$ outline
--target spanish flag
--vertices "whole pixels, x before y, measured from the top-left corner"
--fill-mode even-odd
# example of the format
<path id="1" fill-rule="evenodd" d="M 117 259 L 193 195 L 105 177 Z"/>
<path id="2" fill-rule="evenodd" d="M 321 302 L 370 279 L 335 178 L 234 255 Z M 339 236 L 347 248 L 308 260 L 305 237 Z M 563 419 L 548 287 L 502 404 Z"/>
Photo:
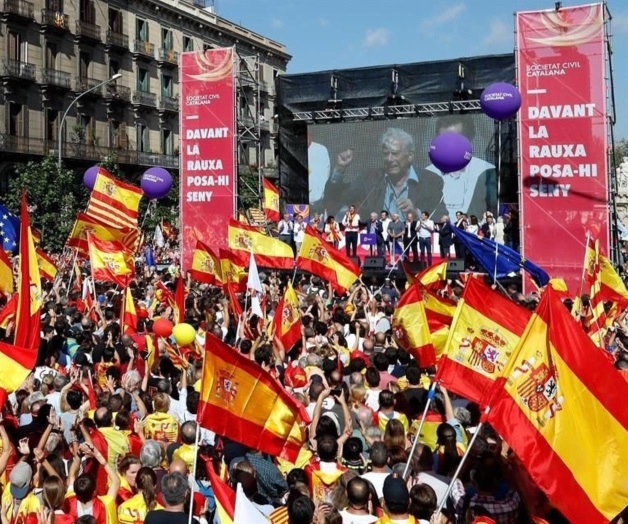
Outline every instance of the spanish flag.
<path id="1" fill-rule="evenodd" d="M 216 506 L 216 511 L 220 524 L 233 524 L 235 509 L 236 495 L 232 488 L 225 483 L 215 471 L 213 461 L 208 460 L 205 464 L 212 489 L 215 498 Z"/>
<path id="2" fill-rule="evenodd" d="M 436 290 L 443 289 L 447 278 L 447 274 L 448 260 L 446 259 L 439 263 L 428 267 L 418 274 L 417 278 L 425 287 L 431 290 Z"/>
<path id="3" fill-rule="evenodd" d="M 247 283 L 246 261 L 239 253 L 223 249 L 219 249 L 220 263 L 220 267 L 222 282 L 224 286 L 229 286 L 233 292 L 245 292 Z"/>
<path id="4" fill-rule="evenodd" d="M 84 213 L 78 213 L 74 226 L 66 243 L 67 246 L 78 249 L 79 254 L 83 256 L 88 256 L 88 250 L 87 235 L 91 234 L 99 240 L 108 241 L 118 241 L 124 245 L 129 251 L 135 251 L 140 237 L 140 231 L 136 228 L 120 228 L 107 225 L 100 220 Z"/>
<path id="5" fill-rule="evenodd" d="M 426 290 L 420 287 L 419 283 L 414 283 L 403 293 L 398 302 L 392 318 L 392 331 L 398 345 L 413 355 L 422 368 L 434 365 L 437 361 L 429 330 L 424 304 Z"/>
<path id="6" fill-rule="evenodd" d="M 560 296 L 553 288 L 547 287 L 512 357 L 494 387 L 488 420 L 504 438 L 525 466 L 531 477 L 569 521 L 591 524 L 607 523 L 626 507 L 628 496 L 626 469 L 628 462 L 628 410 L 626 404 L 628 385 L 624 379 L 592 343 L 561 302 Z"/>
<path id="7" fill-rule="evenodd" d="M 95 181 L 86 214 L 97 219 L 106 225 L 118 228 L 138 228 L 138 209 L 142 194 L 141 189 L 116 179 L 101 166 Z"/>
<path id="8" fill-rule="evenodd" d="M 93 236 L 89 234 L 88 239 L 89 251 L 92 275 L 94 281 L 112 282 L 122 287 L 127 287 L 130 282 L 133 278 L 135 269 L 134 262 L 133 253 L 127 250 L 120 242 L 114 241 L 102 241 L 97 239 Z"/>
<path id="9" fill-rule="evenodd" d="M 18 294 L 13 294 L 7 301 L 5 305 L 1 311 L 0 309 L 0 328 L 6 330 L 10 322 L 14 320 L 17 307 Z"/>
<path id="10" fill-rule="evenodd" d="M 57 274 L 57 269 L 54 263 L 50 257 L 40 248 L 36 248 L 37 259 L 38 263 L 40 276 L 44 279 L 50 282 L 53 282 Z"/>
<path id="11" fill-rule="evenodd" d="M 418 275 L 414 273 L 413 272 L 408 263 L 404 260 L 402 260 L 401 265 L 405 275 L 407 283 L 407 287 L 408 287 L 418 281 Z"/>
<path id="12" fill-rule="evenodd" d="M 233 349 L 211 334 L 207 334 L 204 365 L 198 419 L 201 426 L 254 449 L 294 462 L 297 458 L 306 437 L 305 432 L 309 419 L 304 406 L 296 401 L 270 374 L 246 356 Z"/>
<path id="13" fill-rule="evenodd" d="M 0 293 L 7 293 L 11 294 L 14 290 L 14 285 L 12 264 L 6 253 L 3 249 L 0 249 Z"/>
<path id="14" fill-rule="evenodd" d="M 201 241 L 197 241 L 193 256 L 191 271 L 191 277 L 199 282 L 214 285 L 222 284 L 220 269 L 220 260 L 208 246 Z"/>
<path id="15" fill-rule="evenodd" d="M 437 379 L 449 390 L 471 401 L 481 404 L 486 401 L 486 394 L 505 368 L 527 325 L 531 315 L 529 310 L 520 306 L 494 290 L 478 279 L 470 279 L 457 306 L 446 345 L 447 351 L 439 361 Z"/>
<path id="16" fill-rule="evenodd" d="M 299 301 L 290 281 L 288 281 L 288 285 L 282 298 L 277 306 L 273 320 L 275 334 L 281 341 L 285 349 L 289 350 L 297 341 L 301 339 L 301 320 L 299 308 Z"/>
<path id="17" fill-rule="evenodd" d="M 281 219 L 279 199 L 280 199 L 280 193 L 278 188 L 264 177 L 263 182 L 264 204 L 264 210 L 267 220 L 273 222 L 277 222 Z"/>
<path id="18" fill-rule="evenodd" d="M 278 239 L 269 236 L 263 233 L 256 227 L 243 224 L 231 218 L 228 229 L 229 247 L 238 254 L 248 259 L 251 252 L 254 254 L 259 265 L 270 268 L 283 269 L 294 269 L 294 256 L 291 247 Z"/>
<path id="19" fill-rule="evenodd" d="M 309 224 L 305 230 L 304 240 L 297 258 L 296 265 L 301 269 L 314 274 L 330 282 L 333 288 L 340 293 L 344 293 L 359 278 L 360 270 L 350 258 L 327 242 Z"/>
<path id="20" fill-rule="evenodd" d="M 438 358 L 445 352 L 447 340 L 449 335 L 449 326 L 451 325 L 456 309 L 456 303 L 452 300 L 440 296 L 429 289 L 424 288 L 424 302 L 425 312 L 428 323 L 428 327 L 435 352 Z"/>
<path id="21" fill-rule="evenodd" d="M 138 318 L 130 287 L 125 288 L 123 307 L 122 320 L 122 330 L 123 334 L 136 334 L 138 327 Z"/>

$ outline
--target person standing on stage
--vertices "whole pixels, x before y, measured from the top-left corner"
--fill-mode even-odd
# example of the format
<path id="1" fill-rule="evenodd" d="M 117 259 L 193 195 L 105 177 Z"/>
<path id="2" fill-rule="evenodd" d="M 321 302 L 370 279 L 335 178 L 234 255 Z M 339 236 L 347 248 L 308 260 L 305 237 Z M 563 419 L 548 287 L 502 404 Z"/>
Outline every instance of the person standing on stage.
<path id="1" fill-rule="evenodd" d="M 345 228 L 345 247 L 347 256 L 357 257 L 358 236 L 360 217 L 356 212 L 355 205 L 350 205 L 349 210 L 345 215 L 342 221 L 342 223 Z"/>
<path id="2" fill-rule="evenodd" d="M 417 226 L 421 256 L 420 260 L 422 267 L 427 257 L 427 267 L 432 266 L 432 237 L 434 230 L 434 222 L 429 218 L 429 214 L 424 211 L 421 216 L 421 219 Z"/>
<path id="3" fill-rule="evenodd" d="M 372 257 L 374 254 L 374 247 L 376 247 L 377 256 L 384 256 L 384 238 L 383 233 L 384 233 L 382 221 L 379 220 L 377 213 L 373 212 L 370 215 L 370 220 L 367 225 L 368 233 L 376 235 L 376 246 L 370 246 L 370 253 Z"/>
<path id="4" fill-rule="evenodd" d="M 292 247 L 293 235 L 293 224 L 288 213 L 284 213 L 282 220 L 280 220 L 277 226 L 278 234 L 278 238 L 283 242 L 287 244 Z"/>
<path id="5" fill-rule="evenodd" d="M 404 224 L 404 233 L 403 240 L 405 255 L 405 259 L 409 262 L 409 253 L 412 252 L 412 262 L 416 262 L 418 260 L 417 237 L 417 221 L 415 221 L 413 213 L 406 213 L 406 220 Z"/>
<path id="6" fill-rule="evenodd" d="M 450 253 L 451 247 L 454 241 L 453 236 L 454 232 L 448 215 L 444 215 L 441 220 L 441 222 L 438 226 L 439 238 L 439 245 L 441 258 L 450 258 Z"/>
<path id="7" fill-rule="evenodd" d="M 384 242 L 384 255 L 389 246 L 388 231 L 388 227 L 391 222 L 388 211 L 382 210 L 380 213 L 380 220 L 382 224 L 382 234 Z"/>
<path id="8" fill-rule="evenodd" d="M 301 214 L 297 214 L 293 228 L 293 236 L 295 247 L 295 256 L 298 256 L 300 251 L 301 246 L 304 240 L 306 224 Z"/>
<path id="9" fill-rule="evenodd" d="M 324 229 L 325 237 L 326 241 L 333 245 L 336 249 L 337 248 L 342 237 L 339 225 L 334 216 L 328 216 Z"/>
<path id="10" fill-rule="evenodd" d="M 396 248 L 395 244 L 399 242 L 403 238 L 405 229 L 404 230 L 404 225 L 400 220 L 399 214 L 395 213 L 392 213 L 392 219 L 387 229 L 389 245 L 389 250 L 391 254 L 391 264 L 394 265 L 395 263 Z"/>

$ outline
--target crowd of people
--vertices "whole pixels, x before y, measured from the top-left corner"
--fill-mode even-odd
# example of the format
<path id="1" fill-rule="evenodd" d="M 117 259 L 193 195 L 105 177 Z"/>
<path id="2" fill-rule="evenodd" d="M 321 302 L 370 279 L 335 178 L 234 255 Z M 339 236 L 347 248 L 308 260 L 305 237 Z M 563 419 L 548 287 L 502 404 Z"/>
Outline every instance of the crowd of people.
<path id="1" fill-rule="evenodd" d="M 123 334 L 121 317 L 123 294 L 116 286 L 95 283 L 97 299 L 91 307 L 82 296 L 80 280 L 69 286 L 73 270 L 61 271 L 54 284 L 46 285 L 41 320 L 42 339 L 38 364 L 21 387 L 10 394 L 2 410 L 0 468 L 3 490 L 1 516 L 3 524 L 175 524 L 187 522 L 190 514 L 199 523 L 219 522 L 208 468 L 214 468 L 234 488 L 238 483 L 259 512 L 260 521 L 278 524 L 491 523 L 567 522 L 533 483 L 513 452 L 489 425 L 483 424 L 462 470 L 448 494 L 449 485 L 480 419 L 479 407 L 439 387 L 419 436 L 417 431 L 436 369 L 423 367 L 394 339 L 391 321 L 405 282 L 358 282 L 342 297 L 318 277 L 299 273 L 294 284 L 300 301 L 301 341 L 286 349 L 266 330 L 293 272 L 264 271 L 260 275 L 267 298 L 267 318 L 238 318 L 221 288 L 186 279 L 186 300 L 182 320 L 195 328 L 200 349 L 210 332 L 267 370 L 306 410 L 311 419 L 302 449 L 294 464 L 260 453 L 196 425 L 204 353 L 201 349 L 176 360 L 161 338 L 151 359 L 148 339 L 158 318 L 173 318 L 174 311 L 163 295 L 163 286 L 172 290 L 180 268 L 175 259 L 162 269 L 141 264 L 131 287 L 138 315 L 137 334 Z M 608 342 L 618 370 L 628 370 L 628 329 L 621 317 Z M 507 289 L 512 299 L 534 309 L 538 295 L 524 296 L 514 287 Z M 11 342 L 13 323 L 0 327 L 0 339 Z M 458 300 L 463 288 L 457 285 L 448 287 L 449 299 Z M 89 268 L 83 263 L 80 278 L 89 279 Z M 409 454 L 416 437 L 420 440 L 413 455 Z"/>

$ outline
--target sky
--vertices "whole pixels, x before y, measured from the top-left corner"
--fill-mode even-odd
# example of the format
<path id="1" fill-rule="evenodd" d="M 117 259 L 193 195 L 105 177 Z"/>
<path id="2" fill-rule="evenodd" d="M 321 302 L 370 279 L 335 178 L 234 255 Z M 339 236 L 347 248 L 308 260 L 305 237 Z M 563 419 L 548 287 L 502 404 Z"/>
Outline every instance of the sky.
<path id="1" fill-rule="evenodd" d="M 398 64 L 514 52 L 514 12 L 519 11 L 554 8 L 554 1 L 544 0 L 215 0 L 216 13 L 220 16 L 279 42 L 285 45 L 292 58 L 288 65 L 287 73 L 299 73 L 387 64 Z M 609 0 L 608 4 L 612 17 L 614 77 L 617 106 L 616 138 L 628 138 L 628 31 L 628 0 Z M 586 4 L 591 2 L 564 1 L 563 6 Z"/>

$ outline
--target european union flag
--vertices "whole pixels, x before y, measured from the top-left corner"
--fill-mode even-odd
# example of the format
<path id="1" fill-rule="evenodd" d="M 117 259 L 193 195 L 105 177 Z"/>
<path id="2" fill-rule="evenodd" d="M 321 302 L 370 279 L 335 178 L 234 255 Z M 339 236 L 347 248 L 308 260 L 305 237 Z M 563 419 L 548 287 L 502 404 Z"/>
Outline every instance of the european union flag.
<path id="1" fill-rule="evenodd" d="M 485 271 L 499 278 L 507 276 L 522 269 L 526 271 L 537 284 L 540 287 L 547 285 L 550 279 L 549 275 L 541 268 L 532 262 L 526 259 L 518 252 L 504 245 L 498 244 L 492 240 L 479 237 L 454 226 L 455 235 Z"/>
<path id="2" fill-rule="evenodd" d="M 151 267 L 156 266 L 155 258 L 154 257 L 153 247 L 152 246 L 148 246 L 145 251 L 144 255 L 146 266 Z"/>
<path id="3" fill-rule="evenodd" d="M 17 254 L 19 243 L 20 223 L 20 219 L 5 206 L 0 204 L 0 239 L 2 242 L 2 246 L 4 250 L 13 254 Z"/>

